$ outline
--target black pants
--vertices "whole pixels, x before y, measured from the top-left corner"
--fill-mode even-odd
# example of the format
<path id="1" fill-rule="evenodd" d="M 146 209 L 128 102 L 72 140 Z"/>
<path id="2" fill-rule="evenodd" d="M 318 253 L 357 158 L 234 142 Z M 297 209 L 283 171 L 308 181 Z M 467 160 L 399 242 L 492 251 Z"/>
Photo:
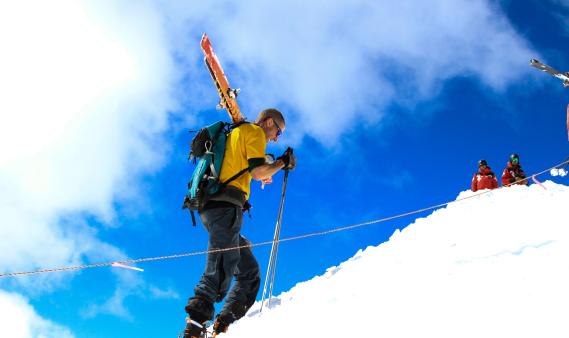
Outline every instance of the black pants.
<path id="1" fill-rule="evenodd" d="M 208 254 L 205 270 L 200 281 L 196 286 L 194 290 L 196 297 L 206 300 L 212 303 L 219 302 L 227 295 L 226 303 L 220 313 L 231 311 L 237 304 L 239 308 L 249 308 L 254 304 L 260 285 L 260 271 L 259 266 L 250 248 L 239 249 Z M 200 214 L 200 218 L 209 234 L 208 250 L 220 249 L 247 245 L 251 243 L 239 234 L 243 223 L 243 215 L 240 207 L 232 206 L 230 207 L 221 207 L 203 210 Z M 235 278 L 233 286 L 229 292 L 229 288 L 233 277 Z"/>

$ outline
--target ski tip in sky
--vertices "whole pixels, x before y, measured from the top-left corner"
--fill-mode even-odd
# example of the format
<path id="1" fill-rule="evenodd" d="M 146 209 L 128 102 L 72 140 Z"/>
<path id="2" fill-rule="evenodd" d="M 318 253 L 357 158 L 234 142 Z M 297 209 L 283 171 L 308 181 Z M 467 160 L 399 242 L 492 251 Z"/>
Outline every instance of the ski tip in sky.
<path id="1" fill-rule="evenodd" d="M 551 75 L 558 78 L 563 81 L 563 86 L 568 87 L 569 87 L 569 72 L 562 73 L 556 69 L 552 68 L 552 67 L 542 63 L 539 60 L 535 59 L 531 59 L 530 61 L 530 65 L 535 68 Z"/>

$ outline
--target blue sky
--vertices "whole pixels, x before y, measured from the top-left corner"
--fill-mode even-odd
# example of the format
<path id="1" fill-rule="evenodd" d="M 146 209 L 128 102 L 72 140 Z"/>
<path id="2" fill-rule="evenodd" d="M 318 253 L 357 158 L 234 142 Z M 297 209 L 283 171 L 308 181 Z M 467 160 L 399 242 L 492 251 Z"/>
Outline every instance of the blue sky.
<path id="1" fill-rule="evenodd" d="M 51 5 L 27 3 L 0 6 L 0 34 L 8 51 L 0 62 L 0 90 L 6 97 L 0 105 L 0 234 L 8 243 L 0 250 L 2 273 L 205 250 L 206 231 L 191 226 L 190 215 L 179 210 L 192 167 L 186 160 L 190 135 L 187 131 L 226 117 L 226 112 L 214 110 L 218 98 L 203 62 L 198 39 L 207 31 L 232 85 L 243 89 L 238 102 L 251 121 L 263 107 L 279 107 L 287 116 L 287 129 L 279 143 L 268 148 L 278 156 L 288 145 L 295 147 L 299 167 L 290 175 L 283 218 L 283 238 L 372 220 L 452 200 L 469 186 L 478 160 L 485 157 L 495 172 L 501 173 L 511 152 L 519 153 L 526 173 L 536 173 L 567 158 L 565 115 L 569 94 L 559 81 L 528 66 L 530 58 L 537 58 L 561 70 L 568 70 L 568 1 L 410 1 L 394 3 L 386 1 L 315 2 L 289 1 L 275 8 L 268 2 L 257 0 L 241 4 L 230 2 L 78 2 L 62 1 Z M 39 317 L 77 337 L 154 337 L 175 335 L 183 324 L 183 307 L 203 269 L 204 256 L 141 264 L 143 273 L 108 268 L 0 280 L 5 309 L 32 309 L 21 313 L 31 332 L 44 332 L 29 318 Z M 279 293 L 351 257 L 358 249 L 384 242 L 395 230 L 413 222 L 407 218 L 333 235 L 281 244 L 274 293 Z M 263 191 L 257 182 L 252 187 L 252 218 L 246 220 L 242 233 L 254 243 L 272 239 L 281 190 L 282 173 Z M 270 247 L 253 250 L 265 270 Z M 567 185 L 567 178 L 548 178 Z"/>

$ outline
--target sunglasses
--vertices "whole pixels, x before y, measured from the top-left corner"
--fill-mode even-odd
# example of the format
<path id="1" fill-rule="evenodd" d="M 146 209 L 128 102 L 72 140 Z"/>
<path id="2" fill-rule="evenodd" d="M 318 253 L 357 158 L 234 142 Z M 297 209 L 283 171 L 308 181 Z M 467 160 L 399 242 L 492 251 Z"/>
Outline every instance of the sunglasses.
<path id="1" fill-rule="evenodd" d="M 519 159 L 515 158 L 514 158 L 510 161 L 514 164 L 515 164 L 519 162 Z"/>
<path id="2" fill-rule="evenodd" d="M 282 130 L 276 121 L 273 118 L 273 121 L 277 129 L 276 137 L 278 137 L 282 135 Z"/>

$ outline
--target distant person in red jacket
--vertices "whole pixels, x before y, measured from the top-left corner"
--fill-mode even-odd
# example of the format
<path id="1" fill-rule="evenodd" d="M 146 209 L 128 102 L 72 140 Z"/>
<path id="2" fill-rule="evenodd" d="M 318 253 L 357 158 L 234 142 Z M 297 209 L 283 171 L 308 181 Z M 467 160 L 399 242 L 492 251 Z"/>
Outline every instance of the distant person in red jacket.
<path id="1" fill-rule="evenodd" d="M 494 189 L 498 188 L 498 182 L 496 177 L 494 173 L 488 165 L 486 160 L 483 159 L 478 162 L 478 172 L 475 173 L 472 181 L 471 190 L 474 192 L 485 189 Z"/>
<path id="2" fill-rule="evenodd" d="M 524 185 L 528 185 L 529 183 L 524 172 L 521 167 L 519 158 L 519 154 L 512 154 L 507 164 L 507 168 L 505 168 L 502 177 L 502 186 L 513 184 Z"/>

